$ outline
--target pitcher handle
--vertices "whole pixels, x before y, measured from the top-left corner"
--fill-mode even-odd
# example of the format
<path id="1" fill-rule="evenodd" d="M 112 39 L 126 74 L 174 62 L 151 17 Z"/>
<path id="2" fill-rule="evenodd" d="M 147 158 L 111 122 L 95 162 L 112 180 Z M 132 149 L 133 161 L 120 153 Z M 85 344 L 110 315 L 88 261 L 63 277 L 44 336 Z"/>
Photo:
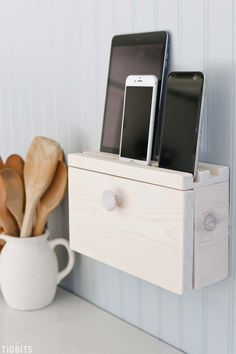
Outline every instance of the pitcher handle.
<path id="1" fill-rule="evenodd" d="M 74 252 L 70 249 L 69 244 L 69 243 L 66 239 L 62 238 L 56 238 L 58 239 L 50 240 L 49 243 L 50 247 L 54 250 L 56 246 L 61 245 L 65 247 L 68 253 L 68 263 L 64 270 L 60 271 L 57 276 L 57 284 L 59 284 L 63 278 L 64 278 L 70 273 L 73 268 L 75 261 L 75 257 Z"/>

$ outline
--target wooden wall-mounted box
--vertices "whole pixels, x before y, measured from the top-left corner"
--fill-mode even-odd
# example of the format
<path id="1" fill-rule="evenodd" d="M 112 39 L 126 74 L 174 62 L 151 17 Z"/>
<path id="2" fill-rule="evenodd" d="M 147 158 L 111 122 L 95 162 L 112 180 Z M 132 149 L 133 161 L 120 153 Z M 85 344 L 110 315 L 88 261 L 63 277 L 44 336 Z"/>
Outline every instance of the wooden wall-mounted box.
<path id="1" fill-rule="evenodd" d="M 192 289 L 206 286 L 227 277 L 228 273 L 228 231 L 229 209 L 229 168 L 223 166 L 199 163 L 198 179 L 194 182 L 191 174 L 148 166 L 144 166 L 122 162 L 115 156 L 97 153 L 69 154 L 69 199 L 70 245 L 73 250 L 114 267 L 176 293 L 181 294 Z"/>

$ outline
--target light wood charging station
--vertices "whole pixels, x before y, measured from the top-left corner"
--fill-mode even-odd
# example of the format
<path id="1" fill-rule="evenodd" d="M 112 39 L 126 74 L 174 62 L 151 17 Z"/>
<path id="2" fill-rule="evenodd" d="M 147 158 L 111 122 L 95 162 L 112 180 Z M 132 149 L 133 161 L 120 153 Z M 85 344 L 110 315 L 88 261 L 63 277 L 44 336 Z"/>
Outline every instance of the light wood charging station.
<path id="1" fill-rule="evenodd" d="M 149 166 L 144 166 L 120 161 L 118 157 L 106 154 L 88 152 L 69 155 L 69 199 L 70 245 L 73 250 L 102 262 L 176 293 L 181 294 L 187 291 L 209 285 L 228 276 L 228 234 L 229 212 L 229 167 L 200 163 L 196 182 L 191 174 Z"/>

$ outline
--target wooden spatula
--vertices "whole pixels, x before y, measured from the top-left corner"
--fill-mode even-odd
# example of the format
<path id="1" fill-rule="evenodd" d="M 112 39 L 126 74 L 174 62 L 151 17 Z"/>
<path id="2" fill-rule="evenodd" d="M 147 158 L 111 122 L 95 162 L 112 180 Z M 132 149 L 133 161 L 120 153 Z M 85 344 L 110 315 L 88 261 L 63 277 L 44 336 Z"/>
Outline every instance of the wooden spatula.
<path id="1" fill-rule="evenodd" d="M 22 180 L 18 172 L 12 169 L 8 168 L 3 168 L 5 169 L 0 170 L 0 175 L 5 186 L 6 198 L 5 204 L 8 209 L 14 217 L 15 218 L 20 229 L 22 225 L 23 219 L 24 214 L 23 213 L 25 196 L 24 195 L 24 188 Z"/>
<path id="2" fill-rule="evenodd" d="M 5 187 L 5 185 L 1 176 L 0 177 L 0 227 L 2 231 L 3 232 L 8 235 L 17 236 L 18 234 L 18 228 L 14 219 L 9 210 L 7 209 L 6 204 L 6 199 L 7 195 Z"/>
<path id="3" fill-rule="evenodd" d="M 28 237 L 32 235 L 33 218 L 36 207 L 40 199 L 47 189 L 51 183 L 54 176 L 59 158 L 61 155 L 61 149 L 59 144 L 53 140 L 43 137 L 35 137 L 32 142 L 28 151 L 27 156 L 25 161 L 24 174 L 26 197 L 26 203 L 25 214 L 23 222 L 20 237 Z"/>
<path id="4" fill-rule="evenodd" d="M 17 155 L 18 154 L 13 154 L 8 157 L 5 163 L 5 164 L 7 168 L 10 168 L 18 172 L 22 179 L 23 181 L 24 175 L 24 161 L 21 156 Z"/>
<path id="5" fill-rule="evenodd" d="M 67 167 L 63 161 L 59 161 L 57 167 L 54 177 L 51 184 L 41 199 L 38 205 L 37 210 L 37 221 L 35 226 L 33 230 L 33 236 L 41 235 L 44 231 L 48 216 L 52 211 L 54 209 L 59 205 L 64 196 L 67 184 Z"/>

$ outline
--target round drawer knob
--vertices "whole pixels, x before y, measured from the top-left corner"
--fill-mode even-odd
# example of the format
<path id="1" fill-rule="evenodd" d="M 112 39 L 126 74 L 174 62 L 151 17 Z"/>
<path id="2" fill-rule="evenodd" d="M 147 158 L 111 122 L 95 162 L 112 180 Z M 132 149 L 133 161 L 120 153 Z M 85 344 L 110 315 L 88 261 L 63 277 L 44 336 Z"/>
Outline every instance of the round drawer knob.
<path id="1" fill-rule="evenodd" d="M 103 193 L 102 198 L 102 202 L 103 206 L 106 210 L 111 211 L 115 209 L 117 205 L 117 199 L 115 194 L 110 190 L 105 190 Z"/>
<path id="2" fill-rule="evenodd" d="M 216 227 L 217 221 L 216 217 L 212 214 L 209 214 L 205 217 L 204 222 L 204 227 L 206 231 L 213 231 Z"/>

